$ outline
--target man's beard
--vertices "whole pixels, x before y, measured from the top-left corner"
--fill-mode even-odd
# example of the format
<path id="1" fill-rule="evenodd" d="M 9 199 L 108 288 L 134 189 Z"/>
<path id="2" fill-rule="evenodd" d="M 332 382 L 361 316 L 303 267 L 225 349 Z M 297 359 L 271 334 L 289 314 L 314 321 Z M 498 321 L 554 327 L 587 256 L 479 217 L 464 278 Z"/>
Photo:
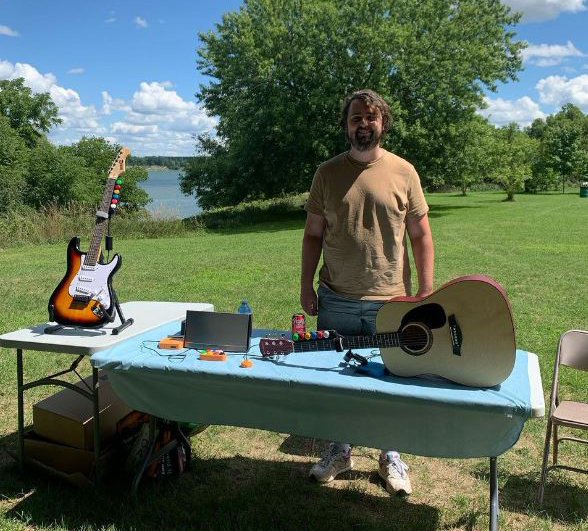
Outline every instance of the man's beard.
<path id="1" fill-rule="evenodd" d="M 347 139 L 352 146 L 354 148 L 358 151 L 368 151 L 378 146 L 383 135 L 377 133 L 375 130 L 371 130 L 369 135 L 360 135 L 357 128 L 352 136 L 346 133 Z"/>

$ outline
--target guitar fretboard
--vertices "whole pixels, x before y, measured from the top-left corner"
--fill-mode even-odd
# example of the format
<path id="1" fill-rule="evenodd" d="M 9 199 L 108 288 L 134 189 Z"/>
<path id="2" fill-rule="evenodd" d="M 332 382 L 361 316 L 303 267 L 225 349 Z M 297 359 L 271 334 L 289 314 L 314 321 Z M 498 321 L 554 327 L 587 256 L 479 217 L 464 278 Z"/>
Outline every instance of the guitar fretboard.
<path id="1" fill-rule="evenodd" d="M 106 218 L 98 217 L 96 223 L 92 236 L 91 241 L 85 261 L 85 265 L 94 266 L 97 262 L 99 257 L 103 235 L 108 219 Z M 102 200 L 100 204 L 99 211 L 108 213 L 110 208 L 111 199 L 113 194 L 114 187 L 117 179 L 109 177 L 106 184 L 103 195 Z"/>
<path id="2" fill-rule="evenodd" d="M 343 336 L 339 338 L 331 339 L 323 339 L 294 342 L 294 352 L 301 352 L 322 351 L 337 350 L 338 345 L 345 350 L 354 348 L 358 349 L 365 348 L 379 348 L 400 347 L 400 334 L 397 332 L 379 334 L 360 336 Z"/>

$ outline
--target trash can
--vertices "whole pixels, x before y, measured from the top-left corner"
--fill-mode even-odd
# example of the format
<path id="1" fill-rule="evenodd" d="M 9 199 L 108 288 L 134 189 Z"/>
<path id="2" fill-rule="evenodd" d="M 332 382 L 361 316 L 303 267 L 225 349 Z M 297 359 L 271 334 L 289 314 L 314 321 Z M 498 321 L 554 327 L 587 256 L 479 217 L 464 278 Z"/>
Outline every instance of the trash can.
<path id="1" fill-rule="evenodd" d="M 581 183 L 580 188 L 580 197 L 588 198 L 588 181 L 586 182 Z"/>

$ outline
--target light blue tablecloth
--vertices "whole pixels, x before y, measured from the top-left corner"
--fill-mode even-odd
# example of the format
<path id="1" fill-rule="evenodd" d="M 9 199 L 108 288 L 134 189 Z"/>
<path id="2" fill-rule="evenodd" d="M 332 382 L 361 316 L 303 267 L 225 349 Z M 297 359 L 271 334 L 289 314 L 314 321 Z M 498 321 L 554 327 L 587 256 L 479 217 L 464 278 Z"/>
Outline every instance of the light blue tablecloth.
<path id="1" fill-rule="evenodd" d="M 343 353 L 331 352 L 290 354 L 277 360 L 261 359 L 257 345 L 264 333 L 255 330 L 249 357 L 254 362 L 251 369 L 240 368 L 243 354 L 230 354 L 226 362 L 201 361 L 194 350 L 184 351 L 157 350 L 156 340 L 179 331 L 178 323 L 166 325 L 92 356 L 91 361 L 94 366 L 108 372 L 113 389 L 130 407 L 171 420 L 250 427 L 304 436 L 343 441 L 375 448 L 393 448 L 405 453 L 437 457 L 476 457 L 501 455 L 517 441 L 526 420 L 532 416 L 528 367 L 530 354 L 519 349 L 512 374 L 500 385 L 489 389 L 469 388 L 446 381 L 421 378 L 404 378 L 386 375 L 380 357 L 372 357 L 365 373 L 342 363 Z M 356 350 L 360 354 L 369 357 L 371 350 Z"/>

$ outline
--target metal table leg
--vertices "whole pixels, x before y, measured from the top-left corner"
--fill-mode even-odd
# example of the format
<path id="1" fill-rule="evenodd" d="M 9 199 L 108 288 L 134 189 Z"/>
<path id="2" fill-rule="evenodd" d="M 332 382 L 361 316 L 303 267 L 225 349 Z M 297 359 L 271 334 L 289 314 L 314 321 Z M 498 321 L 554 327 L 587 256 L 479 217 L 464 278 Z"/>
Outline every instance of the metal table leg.
<path id="1" fill-rule="evenodd" d="M 99 487 L 101 480 L 100 443 L 100 425 L 99 414 L 100 410 L 99 403 L 99 390 L 98 369 L 93 367 L 92 370 L 92 377 L 93 410 L 94 446 L 95 472 L 95 485 Z"/>
<path id="2" fill-rule="evenodd" d="M 490 531 L 497 531 L 498 527 L 498 489 L 497 466 L 497 457 L 490 457 L 490 525 L 489 527 Z"/>
<path id="3" fill-rule="evenodd" d="M 23 367 L 23 353 L 22 349 L 17 349 L 17 382 L 18 404 L 18 458 L 19 466 L 22 472 L 24 465 L 24 390 Z"/>

